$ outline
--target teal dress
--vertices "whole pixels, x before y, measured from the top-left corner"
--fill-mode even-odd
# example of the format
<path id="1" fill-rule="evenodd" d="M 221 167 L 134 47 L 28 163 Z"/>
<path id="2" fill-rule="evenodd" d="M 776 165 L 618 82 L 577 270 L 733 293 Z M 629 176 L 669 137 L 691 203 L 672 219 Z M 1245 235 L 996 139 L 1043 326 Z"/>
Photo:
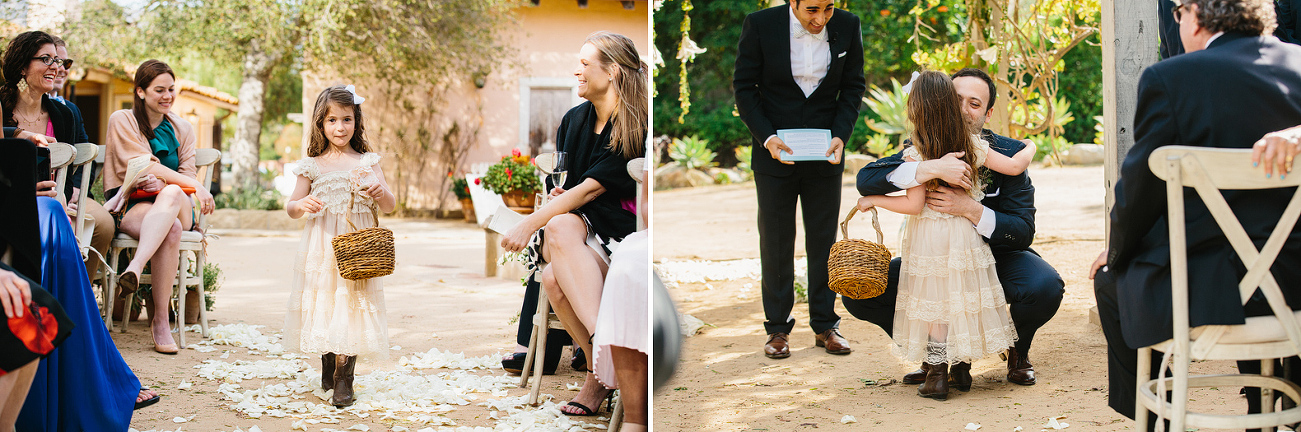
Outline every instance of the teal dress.
<path id="1" fill-rule="evenodd" d="M 150 146 L 153 153 L 159 160 L 161 164 L 174 171 L 179 171 L 179 157 L 178 153 L 179 143 L 176 137 L 175 131 L 170 121 L 165 116 L 160 125 L 153 130 L 155 137 L 149 140 Z"/>

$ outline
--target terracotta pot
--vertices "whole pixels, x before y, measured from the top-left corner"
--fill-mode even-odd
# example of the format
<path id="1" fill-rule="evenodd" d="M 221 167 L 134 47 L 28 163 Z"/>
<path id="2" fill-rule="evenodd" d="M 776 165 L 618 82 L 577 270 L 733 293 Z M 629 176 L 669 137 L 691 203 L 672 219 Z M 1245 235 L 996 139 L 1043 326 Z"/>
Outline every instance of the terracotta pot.
<path id="1" fill-rule="evenodd" d="M 536 194 L 532 193 L 528 193 L 518 190 L 513 190 L 502 196 L 503 200 L 508 207 L 526 207 L 531 209 L 535 203 Z"/>
<path id="2" fill-rule="evenodd" d="M 121 321 L 123 312 L 125 308 L 125 301 L 121 299 L 116 299 L 114 305 L 113 315 L 112 319 L 117 322 Z M 142 311 L 142 309 L 136 309 L 131 312 L 129 321 L 133 322 L 138 321 Z"/>
<path id="3" fill-rule="evenodd" d="M 186 294 L 186 309 L 185 324 L 194 324 L 199 323 L 199 314 L 202 307 L 205 307 L 200 300 L 197 289 L 191 288 Z"/>
<path id="4" fill-rule="evenodd" d="M 460 201 L 465 221 L 473 223 L 477 221 L 472 199 L 468 198 L 460 199 Z"/>

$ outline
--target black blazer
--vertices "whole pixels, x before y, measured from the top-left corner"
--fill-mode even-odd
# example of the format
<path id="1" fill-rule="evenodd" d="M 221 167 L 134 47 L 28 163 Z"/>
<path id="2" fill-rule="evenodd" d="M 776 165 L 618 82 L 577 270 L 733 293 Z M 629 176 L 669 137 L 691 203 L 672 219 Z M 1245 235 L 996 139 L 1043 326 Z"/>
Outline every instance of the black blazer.
<path id="1" fill-rule="evenodd" d="M 1009 176 L 981 167 L 980 172 L 982 178 L 989 178 L 984 190 L 986 195 L 981 203 L 995 212 L 995 231 L 986 241 L 995 255 L 1008 252 L 1028 250 L 1033 240 L 1035 228 L 1034 188 L 1026 172 L 1016 176 Z M 882 195 L 899 191 L 898 187 L 888 181 L 887 176 L 903 163 L 902 151 L 894 155 L 875 161 L 860 170 L 857 177 L 857 187 L 860 195 Z M 995 134 L 987 129 L 981 135 L 993 150 L 1010 157 L 1025 147 L 1024 142 Z"/>
<path id="2" fill-rule="evenodd" d="M 1227 33 L 1214 40 L 1207 49 L 1176 56 L 1148 67 L 1139 80 L 1134 144 L 1124 160 L 1115 189 L 1115 203 L 1112 211 L 1108 266 L 1115 277 L 1124 338 L 1132 348 L 1150 345 L 1171 338 L 1170 260 L 1165 183 L 1149 171 L 1148 158 L 1155 149 L 1169 144 L 1224 148 L 1248 148 L 1267 133 L 1301 124 L 1301 46 L 1286 44 L 1273 37 Z M 1236 286 L 1246 270 L 1198 195 L 1189 187 L 1185 192 L 1191 325 L 1240 324 L 1254 311 L 1244 311 Z M 1224 191 L 1225 198 L 1259 249 L 1265 242 L 1295 190 Z M 1301 225 L 1287 241 L 1272 270 L 1294 310 L 1301 302 Z"/>
<path id="3" fill-rule="evenodd" d="M 862 96 L 866 88 L 863 67 L 862 35 L 859 18 L 848 12 L 836 8 L 824 31 L 828 33 L 831 58 L 826 77 L 808 98 L 793 79 L 790 58 L 790 6 L 782 5 L 747 14 L 739 43 L 733 83 L 738 113 L 752 135 L 753 150 L 751 165 L 755 172 L 778 176 L 787 176 L 794 172 L 794 167 L 774 160 L 761 144 L 779 129 L 802 128 L 830 129 L 833 136 L 848 142 L 858 117 Z M 815 161 L 796 164 L 814 164 L 822 175 L 840 175 L 844 165 Z"/>

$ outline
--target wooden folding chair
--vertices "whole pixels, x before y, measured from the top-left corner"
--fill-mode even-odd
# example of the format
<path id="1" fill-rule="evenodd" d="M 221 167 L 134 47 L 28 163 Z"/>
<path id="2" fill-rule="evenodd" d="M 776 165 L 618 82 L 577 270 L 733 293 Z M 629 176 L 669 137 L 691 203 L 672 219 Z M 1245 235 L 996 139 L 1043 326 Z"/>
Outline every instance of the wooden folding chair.
<path id="1" fill-rule="evenodd" d="M 206 313 L 206 293 L 204 289 L 203 273 L 206 259 L 203 242 L 205 234 L 199 231 L 186 231 L 181 234 L 180 245 L 180 256 L 177 275 L 177 282 L 174 291 L 179 331 L 178 346 L 182 349 L 186 347 L 184 324 L 187 291 L 189 286 L 197 286 L 196 293 L 199 297 L 199 318 L 203 338 L 209 335 L 209 325 Z M 221 152 L 216 149 L 196 149 L 195 162 L 199 172 L 198 179 L 201 185 L 208 185 L 213 174 L 213 167 L 221 158 Z M 119 232 L 113 241 L 110 251 L 110 266 L 116 271 L 119 267 L 121 257 L 125 253 L 133 254 L 139 240 Z M 106 302 L 106 316 L 111 318 L 116 288 L 116 278 L 110 277 L 107 284 Z M 134 292 L 124 304 L 121 332 L 126 331 L 130 315 L 129 310 L 138 301 Z M 198 211 L 198 217 L 194 222 L 194 226 L 205 230 L 207 215 Z M 151 284 L 151 274 L 140 274 L 140 284 Z M 110 318 L 109 328 L 111 332 L 112 326 Z"/>
<path id="2" fill-rule="evenodd" d="M 58 194 L 56 198 L 60 203 L 66 205 L 67 199 L 63 192 L 66 182 L 69 167 L 75 160 L 77 155 L 75 147 L 69 144 L 63 143 L 53 143 L 46 146 L 50 149 L 51 167 L 54 172 L 55 181 L 57 185 L 55 189 Z"/>
<path id="3" fill-rule="evenodd" d="M 1301 187 L 1301 175 L 1285 179 L 1268 179 L 1251 166 L 1250 149 L 1222 149 L 1168 145 L 1157 150 L 1148 159 L 1151 170 L 1167 183 L 1167 190 L 1172 282 L 1173 339 L 1138 350 L 1139 375 L 1137 380 L 1136 429 L 1143 430 L 1147 427 L 1149 411 L 1158 414 L 1158 422 L 1169 412 L 1170 431 L 1184 431 L 1186 427 L 1225 429 L 1268 428 L 1301 422 L 1301 408 L 1294 407 L 1273 413 L 1273 391 L 1280 391 L 1294 401 L 1301 400 L 1301 388 L 1289 381 L 1272 376 L 1274 360 L 1301 354 L 1301 312 L 1293 311 L 1286 303 L 1279 285 L 1269 270 L 1301 215 L 1301 188 L 1292 198 L 1264 247 L 1258 251 L 1221 193 L 1220 190 L 1253 190 Z M 1189 329 L 1189 309 L 1187 246 L 1184 195 L 1184 187 L 1194 187 L 1248 271 L 1237 287 L 1244 304 L 1259 289 L 1267 300 L 1274 315 L 1247 318 L 1244 325 L 1208 325 Z M 1262 414 L 1223 415 L 1187 412 L 1189 387 L 1240 387 L 1261 387 Z M 1241 374 L 1189 376 L 1189 363 L 1197 360 L 1261 360 L 1262 375 Z M 1172 378 L 1150 379 L 1149 367 L 1153 350 L 1162 352 L 1172 359 Z M 1169 403 L 1163 397 L 1168 388 L 1173 393 Z"/>
<path id="4" fill-rule="evenodd" d="M 77 204 L 77 210 L 73 222 L 73 228 L 84 260 L 91 259 L 89 255 L 90 243 L 94 228 L 94 221 L 92 217 L 86 210 L 85 203 L 88 196 L 94 166 L 93 162 L 99 158 L 99 146 L 89 143 L 80 143 L 74 145 L 76 156 L 69 169 L 74 170 L 78 167 L 84 167 L 80 183 L 76 185 L 79 190 L 78 196 L 68 198 Z"/>

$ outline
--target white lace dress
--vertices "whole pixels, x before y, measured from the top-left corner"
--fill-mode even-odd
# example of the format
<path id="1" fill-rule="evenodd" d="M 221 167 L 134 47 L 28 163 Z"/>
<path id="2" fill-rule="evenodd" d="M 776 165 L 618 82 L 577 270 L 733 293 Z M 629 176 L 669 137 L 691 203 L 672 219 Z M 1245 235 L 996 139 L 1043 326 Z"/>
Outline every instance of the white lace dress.
<path id="1" fill-rule="evenodd" d="M 995 261 L 990 248 L 968 219 L 937 212 L 925 206 L 919 215 L 909 217 L 905 226 L 900 254 L 902 260 L 893 329 L 894 353 L 908 363 L 925 362 L 930 364 L 968 362 L 1007 349 L 1017 338 L 1003 290 L 995 269 Z M 977 166 L 983 166 L 988 145 L 976 137 Z M 923 159 L 912 146 L 905 150 L 905 155 L 919 161 Z M 979 202 L 983 198 L 983 192 L 977 188 L 969 193 Z"/>
<path id="2" fill-rule="evenodd" d="M 299 162 L 292 172 L 311 180 L 311 193 L 326 205 L 322 211 L 304 215 L 307 219 L 295 264 L 294 275 L 285 327 L 284 344 L 287 350 L 297 350 L 306 353 L 360 355 L 370 358 L 386 358 L 389 348 L 382 281 L 378 278 L 350 281 L 339 276 L 331 244 L 334 236 L 352 231 L 345 217 L 351 218 L 357 229 L 376 226 L 376 222 L 370 207 L 376 205 L 368 195 L 351 193 L 355 184 L 369 184 L 374 181 L 373 167 L 380 161 L 380 155 L 366 152 L 362 157 L 359 166 L 350 170 L 322 172 L 314 159 L 309 157 Z M 354 200 L 353 209 L 349 214 L 349 200 Z"/>

